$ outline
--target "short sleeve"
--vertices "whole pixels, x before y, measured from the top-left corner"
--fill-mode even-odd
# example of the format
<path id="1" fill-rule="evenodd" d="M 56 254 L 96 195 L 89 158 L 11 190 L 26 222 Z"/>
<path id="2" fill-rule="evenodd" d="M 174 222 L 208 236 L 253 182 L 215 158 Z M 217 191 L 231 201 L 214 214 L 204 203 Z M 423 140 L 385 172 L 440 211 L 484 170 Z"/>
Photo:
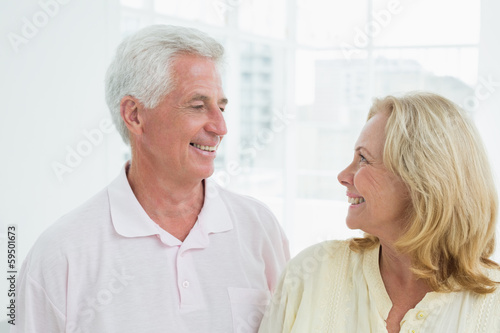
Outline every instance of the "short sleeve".
<path id="1" fill-rule="evenodd" d="M 54 305 L 43 288 L 26 273 L 26 265 L 21 272 L 17 287 L 18 293 L 16 296 L 16 316 L 15 325 L 11 326 L 10 333 L 44 333 L 48 332 L 55 333 L 60 333 L 65 332 L 65 315 L 58 309 Z"/>

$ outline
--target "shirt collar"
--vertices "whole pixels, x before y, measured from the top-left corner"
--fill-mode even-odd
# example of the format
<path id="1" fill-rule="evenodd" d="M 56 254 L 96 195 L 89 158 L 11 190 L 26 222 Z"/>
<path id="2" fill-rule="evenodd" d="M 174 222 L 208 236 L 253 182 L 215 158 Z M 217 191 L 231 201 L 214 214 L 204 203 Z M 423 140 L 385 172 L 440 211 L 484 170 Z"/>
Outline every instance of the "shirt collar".
<path id="1" fill-rule="evenodd" d="M 129 163 L 127 162 L 116 179 L 108 186 L 108 194 L 110 205 L 111 220 L 117 233 L 125 237 L 141 237 L 155 235 L 160 235 L 162 239 L 170 239 L 169 243 L 179 243 L 173 245 L 177 245 L 181 242 L 158 226 L 148 215 L 138 201 L 133 192 L 128 181 L 126 173 Z M 213 180 L 207 179 L 205 182 L 205 195 L 203 207 L 199 214 L 197 223 L 200 228 L 195 228 L 207 236 L 211 233 L 215 233 L 227 231 L 233 229 L 233 224 L 231 218 L 224 202 L 220 194 L 221 190 Z"/>
<path id="2" fill-rule="evenodd" d="M 219 187 L 215 181 L 209 178 L 204 180 L 205 184 L 205 194 L 203 207 L 198 216 L 198 220 L 202 228 L 208 233 L 213 233 L 224 232 L 233 229 L 233 224 L 225 203 L 221 196 L 222 189 Z"/>

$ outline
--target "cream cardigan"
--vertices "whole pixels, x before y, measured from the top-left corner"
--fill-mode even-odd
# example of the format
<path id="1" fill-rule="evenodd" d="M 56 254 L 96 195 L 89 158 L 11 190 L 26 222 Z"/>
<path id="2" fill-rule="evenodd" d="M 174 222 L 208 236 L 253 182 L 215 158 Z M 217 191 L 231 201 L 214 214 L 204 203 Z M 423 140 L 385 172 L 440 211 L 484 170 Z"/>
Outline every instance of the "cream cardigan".
<path id="1" fill-rule="evenodd" d="M 302 333 L 325 332 L 346 333 L 363 332 L 386 332 L 385 322 L 392 305 L 383 283 L 378 266 L 379 247 L 360 253 L 352 252 L 348 246 L 348 241 L 329 241 L 312 246 L 305 250 L 289 262 L 261 324 L 259 333 L 276 333 L 285 332 Z M 401 323 L 401 332 L 409 332 L 464 333 L 481 332 L 487 333 L 500 332 L 500 286 L 493 294 L 481 295 L 471 292 L 459 292 L 445 293 L 429 292 L 414 308 L 407 312 Z M 493 280 L 500 281 L 500 270 L 489 270 L 488 273 Z"/>

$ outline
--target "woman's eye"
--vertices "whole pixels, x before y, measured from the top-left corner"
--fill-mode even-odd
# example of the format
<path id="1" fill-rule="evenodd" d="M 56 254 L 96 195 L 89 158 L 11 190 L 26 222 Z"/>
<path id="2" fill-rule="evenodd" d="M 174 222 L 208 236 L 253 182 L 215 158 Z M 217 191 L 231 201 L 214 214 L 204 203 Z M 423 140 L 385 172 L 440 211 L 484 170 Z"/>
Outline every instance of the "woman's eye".
<path id="1" fill-rule="evenodd" d="M 365 157 L 361 154 L 359 154 L 360 159 L 360 163 L 367 163 L 367 161 Z"/>

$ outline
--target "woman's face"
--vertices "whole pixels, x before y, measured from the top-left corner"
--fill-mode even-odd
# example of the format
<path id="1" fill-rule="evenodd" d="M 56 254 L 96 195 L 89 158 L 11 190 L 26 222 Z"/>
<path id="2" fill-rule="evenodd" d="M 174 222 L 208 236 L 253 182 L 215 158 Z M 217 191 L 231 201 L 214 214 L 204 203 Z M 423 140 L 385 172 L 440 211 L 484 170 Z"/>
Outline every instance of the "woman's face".
<path id="1" fill-rule="evenodd" d="M 387 170 L 383 162 L 383 152 L 385 140 L 385 127 L 388 117 L 387 112 L 379 112 L 366 123 L 356 143 L 353 162 L 338 175 L 339 182 L 347 188 L 347 194 L 350 205 L 346 220 L 347 226 L 351 229 L 359 229 L 376 236 L 383 240 L 393 242 L 400 237 L 404 230 L 405 220 L 405 213 L 410 202 L 407 188 L 399 177 Z"/>

